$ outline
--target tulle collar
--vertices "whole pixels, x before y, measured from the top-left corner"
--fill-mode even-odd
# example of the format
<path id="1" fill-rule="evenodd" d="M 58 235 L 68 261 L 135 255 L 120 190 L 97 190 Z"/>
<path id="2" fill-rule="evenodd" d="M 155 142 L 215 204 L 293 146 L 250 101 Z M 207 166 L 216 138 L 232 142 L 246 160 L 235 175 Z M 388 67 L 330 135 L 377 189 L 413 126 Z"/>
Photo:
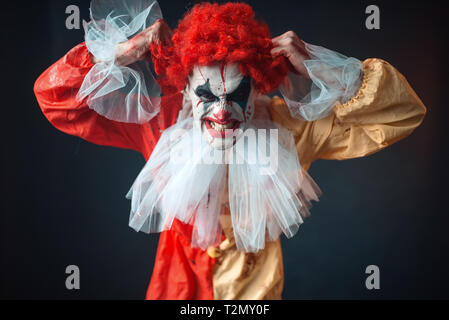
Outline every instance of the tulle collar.
<path id="1" fill-rule="evenodd" d="M 224 206 L 228 206 L 231 217 L 234 236 L 238 250 L 255 252 L 264 248 L 266 240 L 271 241 L 276 240 L 282 232 L 288 237 L 292 237 L 309 212 L 311 199 L 317 201 L 321 190 L 300 166 L 293 138 L 290 132 L 270 121 L 255 120 L 233 147 L 225 151 L 212 149 L 201 137 L 201 132 L 194 127 L 192 117 L 179 122 L 165 131 L 148 161 L 136 179 L 126 197 L 131 200 L 130 226 L 137 231 L 149 233 L 159 232 L 170 229 L 175 219 L 193 226 L 191 246 L 205 249 L 221 241 L 222 231 L 219 218 L 224 211 Z"/>

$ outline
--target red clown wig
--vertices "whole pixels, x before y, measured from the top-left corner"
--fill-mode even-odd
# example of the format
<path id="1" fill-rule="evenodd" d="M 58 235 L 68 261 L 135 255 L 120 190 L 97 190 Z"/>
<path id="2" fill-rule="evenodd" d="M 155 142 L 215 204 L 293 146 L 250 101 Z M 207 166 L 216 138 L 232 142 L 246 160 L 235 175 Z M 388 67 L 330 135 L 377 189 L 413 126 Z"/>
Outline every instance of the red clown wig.
<path id="1" fill-rule="evenodd" d="M 274 57 L 269 53 L 273 47 L 270 33 L 266 24 L 255 19 L 254 11 L 248 4 L 240 3 L 213 4 L 208 2 L 195 5 L 179 22 L 178 27 L 174 31 L 172 42 L 169 46 L 153 45 L 151 49 L 154 66 L 164 94 L 179 92 L 186 87 L 187 79 L 195 64 L 203 66 L 219 63 L 238 63 L 242 74 L 251 78 L 257 90 L 261 93 L 268 93 L 275 90 L 287 73 L 289 67 L 286 60 L 283 56 Z"/>

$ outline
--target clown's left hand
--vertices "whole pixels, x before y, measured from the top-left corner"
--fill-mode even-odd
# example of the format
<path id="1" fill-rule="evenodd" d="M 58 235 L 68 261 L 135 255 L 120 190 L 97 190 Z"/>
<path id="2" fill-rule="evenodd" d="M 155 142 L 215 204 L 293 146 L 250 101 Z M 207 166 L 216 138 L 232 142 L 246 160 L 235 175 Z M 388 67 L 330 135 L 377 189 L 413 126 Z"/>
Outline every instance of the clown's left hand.
<path id="1" fill-rule="evenodd" d="M 309 59 L 309 56 L 306 50 L 304 42 L 293 31 L 289 31 L 281 35 L 272 39 L 274 47 L 271 51 L 272 56 L 284 55 L 288 60 L 291 64 L 295 71 L 305 77 L 309 78 L 309 75 L 304 65 L 305 60 Z"/>

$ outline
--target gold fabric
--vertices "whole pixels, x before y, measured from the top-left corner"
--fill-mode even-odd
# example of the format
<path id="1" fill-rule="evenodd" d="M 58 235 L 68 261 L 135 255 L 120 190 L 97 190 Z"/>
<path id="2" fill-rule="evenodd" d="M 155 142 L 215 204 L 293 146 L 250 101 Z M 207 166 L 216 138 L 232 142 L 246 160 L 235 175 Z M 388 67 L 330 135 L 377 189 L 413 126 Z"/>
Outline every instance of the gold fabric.
<path id="1" fill-rule="evenodd" d="M 242 300 L 272 300 L 281 299 L 284 278 L 283 275 L 282 252 L 280 242 L 280 238 L 273 242 L 266 242 L 265 249 L 255 253 L 247 253 L 237 250 L 233 234 L 231 219 L 228 211 L 220 219 L 226 238 L 217 248 L 207 250 L 209 255 L 215 256 L 215 263 L 213 269 L 213 281 L 214 299 L 221 300 L 233 300 L 237 299 Z"/>
<path id="2" fill-rule="evenodd" d="M 364 75 L 361 88 L 354 98 L 343 104 L 337 103 L 329 116 L 323 119 L 311 122 L 292 118 L 283 99 L 276 97 L 271 100 L 265 96 L 256 107 L 260 114 L 267 113 L 275 121 L 291 131 L 294 136 L 301 166 L 307 170 L 315 159 L 333 159 L 340 160 L 361 157 L 374 153 L 409 135 L 422 121 L 426 112 L 426 108 L 405 79 L 394 67 L 381 59 L 368 59 L 363 62 Z M 214 299 L 280 299 L 283 287 L 283 272 L 282 253 L 279 239 L 274 242 L 267 242 L 265 249 L 257 253 L 247 253 L 237 250 L 233 238 L 231 218 L 228 212 L 222 216 L 221 221 L 226 238 L 217 248 L 212 248 L 207 252 L 216 259 L 213 275 Z"/>

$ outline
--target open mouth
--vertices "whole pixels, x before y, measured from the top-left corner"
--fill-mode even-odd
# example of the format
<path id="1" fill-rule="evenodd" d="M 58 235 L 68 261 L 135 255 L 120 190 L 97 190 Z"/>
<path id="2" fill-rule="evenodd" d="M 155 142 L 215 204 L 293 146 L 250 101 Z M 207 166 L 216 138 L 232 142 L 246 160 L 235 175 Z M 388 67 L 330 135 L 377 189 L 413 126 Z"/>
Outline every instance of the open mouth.
<path id="1" fill-rule="evenodd" d="M 234 120 L 229 120 L 222 122 L 218 122 L 217 120 L 209 118 L 205 118 L 203 121 L 206 127 L 206 128 L 211 135 L 211 136 L 216 137 L 225 138 L 225 137 L 233 135 L 233 131 L 239 128 L 240 124 L 240 121 Z"/>

